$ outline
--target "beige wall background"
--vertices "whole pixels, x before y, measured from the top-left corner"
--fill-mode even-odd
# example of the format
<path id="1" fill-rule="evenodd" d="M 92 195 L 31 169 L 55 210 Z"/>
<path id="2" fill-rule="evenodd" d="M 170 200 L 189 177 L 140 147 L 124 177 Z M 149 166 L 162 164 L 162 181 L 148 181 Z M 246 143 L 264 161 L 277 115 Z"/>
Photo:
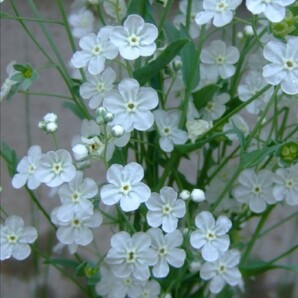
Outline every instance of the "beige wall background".
<path id="1" fill-rule="evenodd" d="M 80 131 L 80 121 L 68 110 L 61 107 L 62 99 L 39 96 L 31 96 L 27 98 L 23 95 L 17 95 L 9 102 L 1 102 L 1 139 L 15 149 L 17 154 L 20 158 L 25 155 L 30 144 L 40 144 L 44 152 L 54 149 L 51 137 L 38 130 L 37 124 L 47 112 L 55 112 L 59 118 L 59 129 L 57 134 L 59 147 L 70 150 L 71 138 Z M 1 263 L 1 297 L 5 298 L 20 297 L 46 297 L 43 291 L 48 290 L 48 297 L 82 297 L 72 285 L 58 272 L 52 268 L 48 271 L 36 273 L 33 264 L 33 260 L 31 256 L 27 261 L 19 262 L 10 260 Z M 49 63 L 43 55 L 30 40 L 18 23 L 13 20 L 1 20 L 1 83 L 6 79 L 6 66 L 11 60 L 15 60 L 19 63 L 29 63 L 37 69 Z M 55 238 L 49 231 L 49 227 L 38 211 L 37 213 L 25 191 L 12 189 L 5 164 L 1 161 L 1 185 L 3 189 L 1 196 L 1 204 L 8 214 L 16 214 L 22 216 L 28 225 L 33 221 L 38 224 L 40 238 L 39 243 L 42 249 L 46 247 L 49 240 L 55 245 Z M 298 285 L 297 275 L 283 271 L 276 270 L 268 275 L 262 275 L 251 281 L 252 290 L 248 292 L 248 297 L 286 297 L 290 286 L 296 284 L 296 293 L 298 298 L 297 283 Z M 297 220 L 282 226 L 267 238 L 259 242 L 255 248 L 255 254 L 261 258 L 268 260 L 278 255 L 297 242 Z M 40 72 L 40 79 L 33 84 L 31 91 L 38 92 L 46 92 L 64 95 L 69 95 L 64 83 L 56 70 L 52 68 Z M 47 26 L 64 61 L 69 61 L 72 54 L 64 28 L 54 24 Z M 60 19 L 60 15 L 53 0 L 38 0 L 35 1 L 42 16 L 48 19 Z M 38 25 L 32 22 L 25 22 L 30 31 L 52 57 L 55 57 Z M 59 203 L 56 198 L 49 198 L 47 189 L 41 188 L 36 192 L 46 210 L 50 210 Z M 97 243 L 102 251 L 106 251 L 109 246 L 109 232 L 102 226 L 96 234 Z M 294 210 L 285 206 L 280 206 L 270 220 L 268 226 L 284 218 Z M 27 1 L 21 0 L 15 0 L 21 16 L 34 17 Z M 13 14 L 8 0 L 0 6 L 3 11 Z M 285 263 L 297 263 L 298 258 L 297 254 L 285 259 Z M 99 181 L 104 181 L 104 174 L 102 170 L 96 172 Z M 277 291 L 277 284 L 284 284 L 284 295 Z M 249 236 L 253 231 L 256 224 L 252 223 L 247 229 Z M 65 7 L 68 12 L 72 1 L 65 0 Z M 27 123 L 30 127 L 30 134 L 26 128 L 26 115 L 28 115 Z M 39 291 L 35 294 L 36 284 Z"/>

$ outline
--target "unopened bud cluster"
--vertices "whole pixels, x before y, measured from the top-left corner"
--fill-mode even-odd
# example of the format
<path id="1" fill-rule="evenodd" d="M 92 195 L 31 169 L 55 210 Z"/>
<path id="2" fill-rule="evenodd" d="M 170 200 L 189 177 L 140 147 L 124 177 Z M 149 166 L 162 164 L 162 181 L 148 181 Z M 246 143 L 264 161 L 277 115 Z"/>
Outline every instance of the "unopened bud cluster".
<path id="1" fill-rule="evenodd" d="M 57 131 L 58 127 L 58 118 L 56 114 L 52 113 L 47 113 L 43 118 L 43 120 L 38 123 L 38 126 L 39 128 L 47 133 L 53 133 Z"/>

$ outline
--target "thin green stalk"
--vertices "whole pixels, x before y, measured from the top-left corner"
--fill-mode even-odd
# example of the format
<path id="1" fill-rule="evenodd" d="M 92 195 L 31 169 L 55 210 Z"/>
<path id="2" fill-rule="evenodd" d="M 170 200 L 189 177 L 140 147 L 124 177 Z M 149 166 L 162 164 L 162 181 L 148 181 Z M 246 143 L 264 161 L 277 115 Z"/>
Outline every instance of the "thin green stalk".
<path id="1" fill-rule="evenodd" d="M 274 263 L 279 260 L 285 257 L 295 251 L 298 250 L 298 244 L 295 245 L 291 248 L 289 249 L 285 252 L 280 255 L 269 262 L 270 263 Z"/>
<path id="2" fill-rule="evenodd" d="M 40 203 L 33 192 L 27 187 L 26 186 L 26 190 L 30 197 L 33 201 L 37 207 L 42 213 L 50 224 L 54 229 L 55 230 L 56 230 L 56 226 L 53 224 L 49 215 Z"/>
<path id="3" fill-rule="evenodd" d="M 284 219 L 278 222 L 265 230 L 261 233 L 259 234 L 258 238 L 260 238 L 267 234 L 268 233 L 275 229 L 289 220 L 298 216 L 298 212 L 296 210 L 295 212 L 291 214 Z"/>
<path id="4" fill-rule="evenodd" d="M 41 96 L 50 97 L 54 99 L 56 98 L 63 99 L 72 100 L 72 98 L 67 96 L 55 94 L 50 93 L 34 92 L 22 90 L 17 91 L 22 94 L 26 94 L 34 96 Z"/>
<path id="5" fill-rule="evenodd" d="M 259 235 L 271 212 L 274 208 L 277 205 L 270 205 L 266 210 L 261 216 L 261 218 L 250 241 L 247 246 L 247 247 L 242 256 L 241 263 L 241 264 L 245 264 L 247 262 L 251 252 L 256 242 L 259 237 Z"/>
<path id="6" fill-rule="evenodd" d="M 188 0 L 187 3 L 186 21 L 185 23 L 186 25 L 187 32 L 189 32 L 190 25 L 191 21 L 191 12 L 192 4 L 192 0 Z"/>
<path id="7" fill-rule="evenodd" d="M 159 32 L 159 37 L 162 32 L 163 27 L 166 20 L 169 12 L 172 6 L 173 2 L 173 0 L 168 0 L 166 5 L 163 11 L 163 13 L 160 19 L 158 26 Z"/>
<path id="8" fill-rule="evenodd" d="M 17 17 L 9 15 L 2 15 L 1 18 L 2 19 L 19 20 L 31 22 L 40 23 L 47 23 L 52 24 L 63 25 L 63 22 L 57 20 L 41 19 L 35 18 Z"/>

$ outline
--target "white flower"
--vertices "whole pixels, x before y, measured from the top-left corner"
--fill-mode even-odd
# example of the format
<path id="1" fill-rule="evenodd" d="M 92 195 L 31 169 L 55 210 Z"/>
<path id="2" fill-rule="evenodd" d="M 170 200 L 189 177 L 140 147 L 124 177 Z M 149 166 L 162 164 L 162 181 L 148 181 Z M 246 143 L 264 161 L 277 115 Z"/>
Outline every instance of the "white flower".
<path id="1" fill-rule="evenodd" d="M 196 23 L 199 25 L 207 24 L 209 22 L 213 19 L 213 25 L 217 27 L 221 27 L 224 26 L 232 21 L 233 17 L 234 10 L 241 4 L 242 0 L 204 0 L 203 5 L 204 11 L 198 12 L 195 19 Z"/>
<path id="2" fill-rule="evenodd" d="M 126 15 L 127 11 L 127 7 L 125 1 L 126 0 L 111 0 L 107 1 L 104 1 L 103 3 L 103 7 L 106 14 L 114 19 L 121 21 Z"/>
<path id="3" fill-rule="evenodd" d="M 101 277 L 100 281 L 96 284 L 95 289 L 97 294 L 102 296 L 106 298 L 119 298 L 132 297 L 136 297 L 142 293 L 142 287 L 145 282 L 138 280 L 132 276 L 127 277 L 123 278 L 120 278 L 114 275 L 111 270 L 104 265 L 100 265 L 100 271 Z"/>
<path id="4" fill-rule="evenodd" d="M 190 23 L 189 30 L 190 36 L 194 39 L 198 37 L 200 31 L 198 26 L 195 21 L 195 18 L 198 12 L 202 10 L 202 1 L 194 1 L 192 3 L 190 19 Z M 178 30 L 180 28 L 180 24 L 185 24 L 186 17 L 187 13 L 187 5 L 188 1 L 186 0 L 181 0 L 183 1 L 179 1 L 179 9 L 181 13 L 176 15 L 173 21 Z"/>
<path id="5" fill-rule="evenodd" d="M 242 281 L 240 270 L 236 267 L 239 263 L 240 259 L 240 251 L 232 249 L 228 251 L 220 256 L 217 261 L 211 262 L 205 262 L 202 266 L 200 270 L 200 277 L 204 280 L 211 280 L 209 288 L 212 293 L 216 294 L 220 292 L 224 287 L 226 283 L 232 286 L 240 285 Z"/>
<path id="6" fill-rule="evenodd" d="M 179 268 L 183 266 L 186 256 L 185 250 L 177 248 L 182 245 L 183 241 L 182 233 L 178 229 L 172 232 L 165 235 L 163 235 L 162 231 L 158 228 L 150 228 L 147 232 L 151 239 L 151 247 L 155 250 L 158 255 L 158 262 L 154 266 L 152 270 L 154 276 L 158 278 L 166 277 L 169 273 L 169 264 L 175 268 Z"/>
<path id="7" fill-rule="evenodd" d="M 178 223 L 178 218 L 182 218 L 186 212 L 185 203 L 182 199 L 177 199 L 177 194 L 173 188 L 165 186 L 160 190 L 160 194 L 156 193 L 152 193 L 150 199 L 145 203 L 149 211 L 148 210 L 147 216 L 147 220 L 148 224 L 152 227 L 157 227 L 162 226 L 162 230 L 166 232 L 166 233 L 170 233 L 177 229 Z"/>
<path id="8" fill-rule="evenodd" d="M 58 208 L 57 212 L 57 216 L 58 220 L 63 221 L 68 221 L 75 216 L 82 217 L 87 216 L 91 216 L 93 213 L 93 205 L 90 199 L 96 196 L 98 192 L 98 187 L 94 180 L 90 178 L 83 179 L 83 173 L 78 170 L 75 177 L 70 183 L 64 184 L 59 188 L 58 192 L 62 205 Z"/>
<path id="9" fill-rule="evenodd" d="M 263 71 L 263 76 L 268 83 L 272 85 L 276 85 L 280 84 L 283 91 L 287 94 L 293 95 L 298 93 L 298 50 L 297 45 L 298 41 L 298 37 L 290 37 L 285 45 L 282 41 L 271 41 L 265 45 L 263 52 L 264 57 L 271 63 L 264 66 Z"/>
<path id="10" fill-rule="evenodd" d="M 155 280 L 148 280 L 142 287 L 142 293 L 139 295 L 135 297 L 137 298 L 158 298 L 160 297 L 161 287 L 159 283 Z"/>
<path id="11" fill-rule="evenodd" d="M 214 96 L 214 98 L 207 103 L 206 106 L 199 111 L 201 115 L 203 120 L 208 121 L 210 122 L 219 118 L 223 115 L 226 109 L 225 105 L 224 104 L 228 102 L 230 98 L 229 94 L 225 93 L 221 93 L 221 94 Z"/>
<path id="12" fill-rule="evenodd" d="M 41 129 L 47 133 L 53 133 L 57 131 L 58 127 L 58 118 L 56 114 L 54 113 L 47 113 L 43 118 L 43 120 L 38 123 L 39 128 Z"/>
<path id="13" fill-rule="evenodd" d="M 183 144 L 187 141 L 188 137 L 186 132 L 178 128 L 180 116 L 180 112 L 175 110 L 168 111 L 158 110 L 153 111 L 154 117 L 160 136 L 159 142 L 161 149 L 167 152 L 171 152 L 174 148 L 174 144 Z"/>
<path id="14" fill-rule="evenodd" d="M 149 199 L 151 192 L 149 187 L 140 181 L 144 178 L 144 171 L 141 165 L 134 162 L 127 164 L 124 168 L 122 165 L 114 164 L 108 169 L 107 174 L 107 179 L 109 184 L 103 186 L 100 192 L 101 198 L 103 203 L 107 205 L 114 205 L 120 201 L 120 206 L 122 210 L 127 212 L 135 210 L 139 207 L 142 202 L 145 202 Z"/>
<path id="15" fill-rule="evenodd" d="M 86 66 L 89 73 L 95 75 L 99 74 L 104 70 L 105 64 L 105 59 L 113 60 L 118 54 L 118 49 L 111 43 L 110 38 L 111 27 L 107 26 L 100 29 L 97 35 L 90 33 L 79 40 L 79 44 L 82 49 L 82 51 L 75 52 L 71 59 L 72 65 L 77 68 L 81 68 Z"/>
<path id="16" fill-rule="evenodd" d="M 207 131 L 212 127 L 212 125 L 211 123 L 201 119 L 195 120 L 195 119 L 193 120 L 189 120 L 186 122 L 186 126 L 188 133 L 188 137 L 191 141 L 193 144 L 199 136 L 203 134 Z"/>
<path id="17" fill-rule="evenodd" d="M 18 83 L 17 81 L 11 80 L 11 77 L 17 73 L 19 73 L 13 67 L 14 64 L 16 64 L 16 61 L 13 60 L 7 65 L 6 70 L 8 76 L 5 80 L 1 86 L 0 97 L 0 102 L 8 95 L 11 90 L 12 86 Z"/>
<path id="18" fill-rule="evenodd" d="M 285 17 L 286 12 L 285 7 L 295 2 L 295 0 L 246 0 L 246 6 L 248 10 L 254 14 L 259 14 L 264 13 L 267 19 L 268 19 L 272 22 L 281 22 Z"/>
<path id="19" fill-rule="evenodd" d="M 190 191 L 186 190 L 182 190 L 179 195 L 180 198 L 185 201 L 189 199 L 190 197 Z"/>
<path id="20" fill-rule="evenodd" d="M 28 257 L 31 251 L 29 244 L 33 243 L 37 238 L 37 232 L 35 228 L 30 226 L 24 227 L 24 222 L 22 218 L 16 215 L 12 215 L 5 219 L 5 224 L 0 226 L 0 260 L 2 261 L 12 257 L 17 260 L 23 260 Z"/>
<path id="21" fill-rule="evenodd" d="M 77 38 L 81 38 L 88 34 L 89 33 L 93 32 L 94 22 L 94 17 L 93 13 L 89 10 L 83 8 L 79 10 L 71 13 L 68 19 L 69 22 L 72 27 L 71 31 L 73 36 Z"/>
<path id="22" fill-rule="evenodd" d="M 256 213 L 262 213 L 266 208 L 267 204 L 272 204 L 276 202 L 274 198 L 272 193 L 273 179 L 274 176 L 272 172 L 266 169 L 261 170 L 257 173 L 252 169 L 245 169 L 239 176 L 239 185 L 235 187 L 233 191 L 233 195 L 238 202 L 248 204 L 251 210 Z"/>
<path id="23" fill-rule="evenodd" d="M 100 226 L 103 220 L 102 214 L 96 209 L 92 215 L 85 215 L 81 217 L 75 216 L 66 221 L 60 221 L 57 216 L 58 208 L 55 208 L 51 214 L 51 219 L 53 223 L 59 226 L 56 233 L 58 240 L 62 243 L 66 245 L 75 245 L 75 249 L 77 245 L 86 246 L 93 241 L 93 234 L 91 228 L 95 228 Z"/>
<path id="24" fill-rule="evenodd" d="M 124 128 L 126 132 L 130 132 L 134 129 L 142 131 L 148 130 L 154 124 L 154 118 L 152 113 L 150 110 L 154 109 L 158 104 L 158 96 L 156 91 L 150 87 L 140 87 L 139 83 L 134 79 L 124 79 L 119 83 L 118 88 L 119 92 L 113 90 L 104 98 L 103 105 L 110 112 L 114 114 L 114 119 L 111 123 L 111 125 L 118 124 Z"/>
<path id="25" fill-rule="evenodd" d="M 196 227 L 198 229 L 191 233 L 190 238 L 190 242 L 193 247 L 197 249 L 202 249 L 201 251 L 203 259 L 210 262 L 214 261 L 218 259 L 221 252 L 224 252 L 228 250 L 230 243 L 229 237 L 226 233 L 231 229 L 232 225 L 231 221 L 227 217 L 222 215 L 218 217 L 216 221 L 211 213 L 207 211 L 203 211 L 196 216 L 195 221 Z"/>
<path id="26" fill-rule="evenodd" d="M 287 204 L 292 205 L 298 205 L 298 163 L 295 165 L 293 165 L 289 168 L 281 168 L 276 170 L 275 174 L 276 174 L 273 178 L 273 180 L 275 184 L 273 188 L 273 194 L 277 202 L 278 201 L 285 200 Z"/>
<path id="27" fill-rule="evenodd" d="M 142 17 L 133 14 L 128 16 L 124 23 L 124 26 L 118 26 L 114 28 L 111 34 L 111 40 L 113 44 L 119 48 L 120 55 L 125 59 L 130 60 L 134 60 L 141 56 L 150 56 L 154 53 L 156 49 L 156 45 L 154 42 L 158 35 L 158 31 L 155 25 L 149 23 L 145 23 Z"/>
<path id="28" fill-rule="evenodd" d="M 61 149 L 55 152 L 50 151 L 43 155 L 41 159 L 38 167 L 34 173 L 36 179 L 50 187 L 55 187 L 60 185 L 65 182 L 70 182 L 74 178 L 76 173 L 76 169 L 73 164 L 71 156 L 68 151 L 64 150 L 65 149 Z"/>
<path id="29" fill-rule="evenodd" d="M 116 78 L 116 74 L 114 70 L 112 68 L 108 67 L 108 68 L 104 70 L 101 74 L 96 75 L 92 75 L 88 73 L 86 74 L 87 82 L 84 82 L 80 87 L 80 94 L 82 98 L 90 100 L 89 102 L 89 106 L 91 109 L 95 109 L 99 107 L 102 103 L 103 99 L 113 87 L 113 84 Z"/>
<path id="30" fill-rule="evenodd" d="M 244 81 L 244 83 L 240 84 L 238 87 L 238 92 L 240 100 L 245 102 L 246 101 L 252 97 L 263 88 L 267 85 L 266 81 L 262 78 L 261 74 L 257 71 L 251 71 L 245 76 Z M 246 106 L 247 111 L 252 114 L 259 114 L 260 111 L 264 110 L 265 107 L 273 93 L 273 88 L 271 88 L 257 98 L 252 102 Z"/>
<path id="31" fill-rule="evenodd" d="M 245 137 L 249 134 L 249 128 L 247 124 L 244 120 L 240 115 L 236 114 L 237 115 L 233 115 L 229 120 L 223 127 L 223 131 L 226 132 L 226 136 L 231 140 L 238 140 L 238 139 L 237 135 L 233 132 L 229 132 L 229 133 L 226 131 L 232 130 L 234 127 L 235 126 L 243 133 Z"/>
<path id="32" fill-rule="evenodd" d="M 35 189 L 40 186 L 41 182 L 36 178 L 34 174 L 39 165 L 41 157 L 42 157 L 42 152 L 40 146 L 36 145 L 35 146 L 31 146 L 28 150 L 28 156 L 23 157 L 21 161 L 19 163 L 17 167 L 17 174 L 15 174 L 12 180 L 12 185 L 13 187 L 18 189 L 22 187 L 27 183 L 28 188 L 32 190 Z"/>
<path id="33" fill-rule="evenodd" d="M 233 46 L 227 47 L 225 43 L 221 40 L 216 40 L 211 42 L 209 46 L 203 49 L 201 55 L 202 66 L 205 66 L 207 71 L 209 72 L 211 77 L 218 78 L 218 74 L 222 79 L 226 79 L 234 75 L 235 71 L 235 67 L 234 64 L 238 61 L 240 56 L 237 48 Z"/>
<path id="34" fill-rule="evenodd" d="M 106 262 L 111 265 L 112 272 L 119 278 L 124 278 L 133 275 L 136 279 L 141 280 L 147 280 L 150 276 L 150 272 L 148 266 L 154 265 L 157 261 L 157 255 L 155 251 L 150 247 L 151 241 L 149 236 L 142 232 L 135 233 L 132 237 L 126 232 L 122 231 L 112 236 L 111 240 L 111 244 L 112 248 L 108 252 L 105 259 Z"/>

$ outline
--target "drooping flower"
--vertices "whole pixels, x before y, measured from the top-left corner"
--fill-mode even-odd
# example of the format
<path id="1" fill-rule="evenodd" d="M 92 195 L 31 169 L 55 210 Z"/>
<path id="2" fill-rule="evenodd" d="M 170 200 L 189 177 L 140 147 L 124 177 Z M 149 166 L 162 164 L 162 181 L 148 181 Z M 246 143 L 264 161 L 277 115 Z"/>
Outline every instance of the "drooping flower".
<path id="1" fill-rule="evenodd" d="M 298 48 L 297 50 L 298 37 L 290 37 L 286 44 L 282 42 L 277 40 L 271 41 L 265 45 L 263 52 L 264 57 L 271 63 L 264 66 L 263 71 L 263 76 L 268 83 L 274 86 L 280 84 L 282 91 L 290 95 L 298 94 Z"/>
<path id="2" fill-rule="evenodd" d="M 118 54 L 118 49 L 111 43 L 110 38 L 110 34 L 112 27 L 107 26 L 100 29 L 97 35 L 90 33 L 80 39 L 79 44 L 82 50 L 74 53 L 71 59 L 72 65 L 77 68 L 81 68 L 86 67 L 89 73 L 95 75 L 99 74 L 104 70 L 105 64 L 105 59 L 113 60 Z"/>
<path id="3" fill-rule="evenodd" d="M 135 210 L 139 207 L 142 202 L 145 202 L 149 199 L 151 192 L 149 187 L 141 181 L 144 176 L 144 171 L 141 165 L 134 162 L 127 164 L 124 168 L 122 165 L 114 164 L 108 169 L 107 174 L 107 179 L 109 184 L 103 186 L 100 192 L 100 195 L 103 203 L 107 205 L 114 205 L 120 201 L 120 206 L 122 210 L 127 212 Z"/>
<path id="4" fill-rule="evenodd" d="M 234 64 L 238 61 L 240 56 L 237 48 L 233 46 L 227 47 L 225 43 L 221 40 L 216 40 L 211 42 L 209 46 L 203 49 L 201 55 L 201 60 L 203 64 L 201 66 L 201 71 L 208 71 L 211 77 L 212 76 L 215 80 L 219 75 L 222 79 L 226 79 L 234 75 L 235 71 L 235 67 Z"/>
<path id="5" fill-rule="evenodd" d="M 111 267 L 112 272 L 119 278 L 124 278 L 128 277 L 132 275 L 138 280 L 147 280 L 150 276 L 150 272 L 148 266 L 154 265 L 157 261 L 157 255 L 155 251 L 150 247 L 151 243 L 150 237 L 143 232 L 139 232 L 135 233 L 132 237 L 126 232 L 123 231 L 113 235 L 111 239 L 111 244 L 112 248 L 108 252 L 106 256 L 105 260 Z"/>
<path id="6" fill-rule="evenodd" d="M 0 226 L 0 261 L 5 260 L 11 257 L 17 260 L 23 260 L 29 256 L 31 251 L 29 244 L 33 243 L 37 238 L 37 232 L 35 228 L 30 226 L 24 226 L 24 222 L 22 218 L 16 215 L 12 215 L 5 219 L 5 224 Z"/>
<path id="7" fill-rule="evenodd" d="M 46 153 L 41 157 L 40 162 L 38 167 L 34 173 L 36 179 L 50 187 L 56 187 L 60 185 L 65 182 L 70 182 L 74 178 L 76 173 L 76 169 L 72 162 L 71 156 L 69 152 L 63 149 L 55 151 L 50 151 Z"/>
<path id="8" fill-rule="evenodd" d="M 113 84 L 116 78 L 116 72 L 110 67 L 106 69 L 100 74 L 96 75 L 91 75 L 87 73 L 86 76 L 87 81 L 83 83 L 80 87 L 80 94 L 82 98 L 89 100 L 89 106 L 91 109 L 95 109 L 99 107 L 102 103 L 103 99 L 113 87 Z"/>
<path id="9" fill-rule="evenodd" d="M 149 23 L 145 23 L 142 17 L 138 15 L 132 14 L 126 19 L 123 26 L 116 26 L 113 30 L 110 37 L 113 44 L 118 47 L 121 56 L 125 59 L 130 60 L 134 60 L 141 56 L 145 56 L 145 57 L 153 55 L 156 49 L 155 39 L 156 39 L 158 35 L 158 31 L 155 25 Z"/>
<path id="10" fill-rule="evenodd" d="M 39 165 L 41 157 L 42 157 L 42 152 L 40 146 L 36 145 L 35 146 L 31 146 L 28 150 L 28 155 L 22 158 L 17 167 L 17 172 L 19 172 L 13 176 L 12 183 L 13 187 L 18 189 L 22 187 L 27 183 L 28 188 L 32 190 L 35 189 L 40 186 L 41 182 L 36 178 L 34 174 Z"/>
<path id="11" fill-rule="evenodd" d="M 195 19 L 197 24 L 200 25 L 206 24 L 212 20 L 213 18 L 213 25 L 217 27 L 221 27 L 231 22 L 233 18 L 234 12 L 239 5 L 241 4 L 242 0 L 204 0 L 203 5 L 204 11 L 201 11 L 197 14 Z"/>
<path id="12" fill-rule="evenodd" d="M 152 112 L 150 110 L 154 109 L 158 104 L 158 96 L 156 91 L 150 87 L 140 87 L 139 83 L 134 79 L 123 79 L 118 86 L 118 91 L 110 91 L 110 94 L 106 96 L 103 102 L 104 107 L 114 114 L 114 119 L 111 123 L 111 125 L 118 124 L 124 128 L 126 132 L 130 132 L 134 129 L 145 131 L 152 127 L 154 119 Z"/>
<path id="13" fill-rule="evenodd" d="M 151 228 L 146 232 L 150 237 L 152 242 L 151 247 L 155 250 L 158 255 L 158 262 L 154 266 L 152 270 L 154 276 L 158 278 L 166 277 L 169 273 L 169 264 L 175 268 L 179 268 L 183 266 L 186 256 L 186 254 L 184 250 L 178 247 L 182 245 L 183 241 L 182 233 L 178 229 L 172 232 L 165 235 L 163 235 L 162 231 L 158 228 Z"/>
<path id="14" fill-rule="evenodd" d="M 233 249 L 221 254 L 217 260 L 212 262 L 206 262 L 201 266 L 200 271 L 200 277 L 204 280 L 211 280 L 209 287 L 210 291 L 215 294 L 219 293 L 223 289 L 226 283 L 232 286 L 236 286 L 241 284 L 242 280 L 241 274 L 237 266 L 240 261 L 240 251 Z"/>
<path id="15" fill-rule="evenodd" d="M 254 14 L 259 14 L 263 13 L 266 17 L 268 19 L 272 22 L 280 22 L 284 19 L 286 14 L 286 9 L 284 8 L 295 2 L 295 0 L 269 0 L 271 1 L 265 0 L 267 1 L 261 0 L 246 0 L 246 6 L 248 10 Z"/>
<path id="16" fill-rule="evenodd" d="M 180 115 L 179 111 L 174 110 L 168 111 L 158 110 L 153 111 L 155 122 L 157 126 L 160 136 L 159 143 L 161 148 L 166 152 L 171 152 L 174 148 L 174 144 L 183 144 L 187 141 L 188 137 L 186 132 L 178 128 L 179 123 Z"/>
<path id="17" fill-rule="evenodd" d="M 195 222 L 197 229 L 191 233 L 190 238 L 190 242 L 193 247 L 197 249 L 201 249 L 203 259 L 209 262 L 213 262 L 219 258 L 221 252 L 226 252 L 228 249 L 230 244 L 230 240 L 227 232 L 231 229 L 232 225 L 231 221 L 227 217 L 223 215 L 219 216 L 216 221 L 211 213 L 207 211 L 203 211 L 196 216 Z"/>
<path id="18" fill-rule="evenodd" d="M 145 204 L 149 210 L 147 214 L 147 220 L 148 224 L 152 227 L 157 227 L 162 226 L 162 230 L 166 232 L 166 233 L 170 233 L 177 229 L 178 223 L 178 218 L 182 218 L 186 212 L 185 202 L 181 199 L 177 199 L 177 194 L 173 188 L 165 186 L 160 190 L 160 194 L 156 193 L 152 193 L 150 198 Z"/>
<path id="19" fill-rule="evenodd" d="M 235 187 L 233 191 L 233 195 L 238 202 L 248 204 L 250 209 L 254 212 L 259 213 L 263 212 L 266 208 L 268 204 L 272 204 L 276 202 L 275 198 L 274 198 L 272 193 L 273 179 L 274 175 L 270 170 L 264 169 L 257 173 L 252 169 L 245 169 L 239 176 L 239 185 Z"/>

